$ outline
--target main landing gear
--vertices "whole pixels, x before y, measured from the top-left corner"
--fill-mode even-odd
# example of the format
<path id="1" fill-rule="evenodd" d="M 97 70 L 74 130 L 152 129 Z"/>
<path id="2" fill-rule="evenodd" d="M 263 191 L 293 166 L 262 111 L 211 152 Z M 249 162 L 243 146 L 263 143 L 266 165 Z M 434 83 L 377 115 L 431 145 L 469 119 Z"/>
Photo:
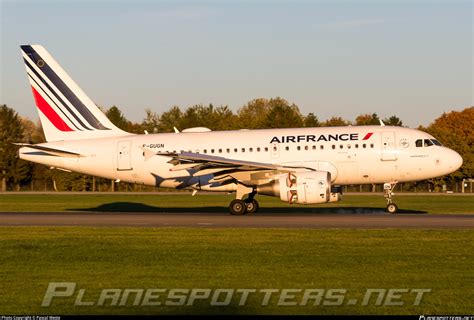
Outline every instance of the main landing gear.
<path id="1" fill-rule="evenodd" d="M 236 199 L 231 202 L 229 206 L 229 210 L 232 215 L 242 215 L 250 213 L 254 213 L 258 211 L 259 207 L 258 201 L 254 199 L 256 192 L 251 188 L 242 186 L 238 187 Z M 243 199 L 245 195 L 248 195 L 244 201 Z M 250 190 L 249 194 L 245 192 Z"/>
<path id="2" fill-rule="evenodd" d="M 242 215 L 252 213 L 254 213 L 258 211 L 259 207 L 258 201 L 254 199 L 244 199 L 246 200 L 235 199 L 230 203 L 229 208 L 231 214 L 234 215 Z"/>
<path id="3" fill-rule="evenodd" d="M 249 197 L 249 198 L 245 200 L 246 205 L 247 213 L 253 213 L 257 212 L 259 208 L 259 204 L 257 200 L 254 199 Z"/>
<path id="4" fill-rule="evenodd" d="M 230 213 L 233 215 L 243 215 L 247 213 L 247 209 L 246 204 L 244 201 L 239 199 L 236 199 L 232 201 L 229 206 Z"/>
<path id="5" fill-rule="evenodd" d="M 396 204 L 394 203 L 393 202 L 392 197 L 394 194 L 392 191 L 395 187 L 397 183 L 398 182 L 393 182 L 389 183 L 385 183 L 384 186 L 384 196 L 387 202 L 387 206 L 386 208 L 388 213 L 394 214 L 398 212 L 398 208 Z"/>

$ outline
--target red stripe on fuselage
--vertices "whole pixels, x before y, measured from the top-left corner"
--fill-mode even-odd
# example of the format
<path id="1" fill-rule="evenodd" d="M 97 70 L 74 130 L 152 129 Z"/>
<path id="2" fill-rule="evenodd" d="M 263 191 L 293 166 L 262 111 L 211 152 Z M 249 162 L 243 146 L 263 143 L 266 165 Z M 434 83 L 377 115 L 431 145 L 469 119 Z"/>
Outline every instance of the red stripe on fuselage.
<path id="1" fill-rule="evenodd" d="M 49 120 L 56 128 L 62 131 L 73 131 L 60 117 L 51 107 L 44 99 L 35 89 L 36 88 L 32 87 L 32 90 L 35 101 L 37 106 L 41 111 Z"/>
<path id="2" fill-rule="evenodd" d="M 368 133 L 367 133 L 363 139 L 363 140 L 367 140 L 374 134 L 372 132 Z"/>

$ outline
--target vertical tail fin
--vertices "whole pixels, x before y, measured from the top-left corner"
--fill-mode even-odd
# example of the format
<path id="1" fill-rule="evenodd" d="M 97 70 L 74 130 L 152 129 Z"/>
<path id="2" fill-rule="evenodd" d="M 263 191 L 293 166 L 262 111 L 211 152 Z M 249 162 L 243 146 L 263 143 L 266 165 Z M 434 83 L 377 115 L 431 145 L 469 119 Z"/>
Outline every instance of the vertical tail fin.
<path id="1" fill-rule="evenodd" d="M 22 45 L 21 49 L 28 77 L 47 141 L 71 140 L 115 136 L 130 134 L 123 131 L 113 125 L 104 114 L 68 75 L 47 51 L 41 45 Z"/>

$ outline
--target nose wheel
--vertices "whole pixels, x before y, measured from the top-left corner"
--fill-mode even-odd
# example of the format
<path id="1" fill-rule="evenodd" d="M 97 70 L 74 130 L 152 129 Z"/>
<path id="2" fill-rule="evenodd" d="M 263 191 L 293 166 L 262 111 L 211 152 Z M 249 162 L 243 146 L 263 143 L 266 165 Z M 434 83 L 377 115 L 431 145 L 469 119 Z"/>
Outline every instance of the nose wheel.
<path id="1" fill-rule="evenodd" d="M 395 187 L 397 183 L 398 182 L 392 182 L 390 183 L 385 183 L 384 186 L 384 196 L 387 202 L 387 206 L 386 209 L 388 213 L 394 214 L 398 212 L 398 208 L 396 204 L 393 202 L 392 197 L 394 194 L 392 191 Z"/>
<path id="2" fill-rule="evenodd" d="M 392 214 L 393 214 L 398 212 L 398 208 L 396 204 L 392 203 L 391 203 L 387 205 L 387 211 Z"/>

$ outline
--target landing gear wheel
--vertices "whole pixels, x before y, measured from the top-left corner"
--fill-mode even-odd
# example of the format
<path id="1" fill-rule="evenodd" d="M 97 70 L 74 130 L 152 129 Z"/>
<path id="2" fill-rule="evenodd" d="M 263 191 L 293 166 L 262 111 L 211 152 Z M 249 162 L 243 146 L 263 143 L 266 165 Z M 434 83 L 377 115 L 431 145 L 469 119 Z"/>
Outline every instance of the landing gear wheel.
<path id="1" fill-rule="evenodd" d="M 247 206 L 245 202 L 242 200 L 236 199 L 232 201 L 229 206 L 230 213 L 233 215 L 243 215 L 247 213 Z"/>
<path id="2" fill-rule="evenodd" d="M 391 203 L 387 205 L 387 210 L 389 213 L 394 214 L 398 212 L 398 208 L 395 203 Z"/>
<path id="3" fill-rule="evenodd" d="M 253 213 L 257 212 L 259 208 L 259 204 L 258 204 L 257 200 L 253 199 L 252 200 L 248 200 L 246 201 L 246 205 L 247 213 Z"/>
<path id="4" fill-rule="evenodd" d="M 394 214 L 398 212 L 398 207 L 393 202 L 392 196 L 395 194 L 391 191 L 393 191 L 397 183 L 396 181 L 392 181 L 394 182 L 385 183 L 384 186 L 384 196 L 387 202 L 387 206 L 386 208 L 388 213 Z"/>

